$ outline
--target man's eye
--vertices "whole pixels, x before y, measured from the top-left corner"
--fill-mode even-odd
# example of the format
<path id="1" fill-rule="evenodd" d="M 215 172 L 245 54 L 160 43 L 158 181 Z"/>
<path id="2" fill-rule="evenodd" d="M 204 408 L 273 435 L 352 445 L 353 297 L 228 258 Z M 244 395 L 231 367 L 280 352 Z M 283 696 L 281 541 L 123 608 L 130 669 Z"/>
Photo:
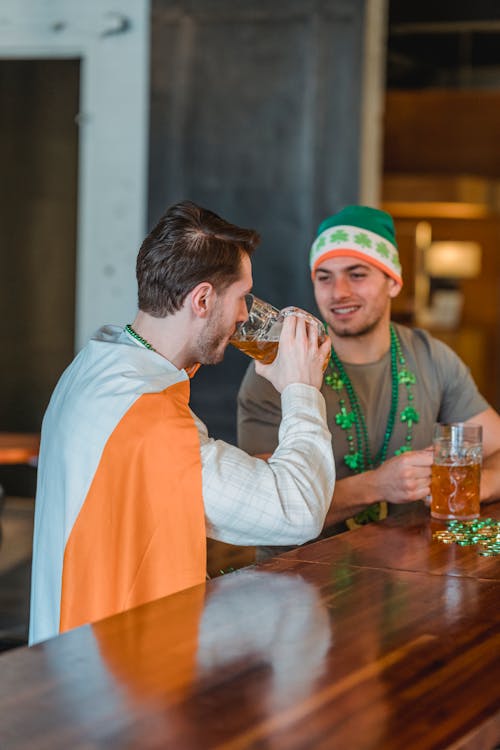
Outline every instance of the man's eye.
<path id="1" fill-rule="evenodd" d="M 366 278 L 366 274 L 364 273 L 353 272 L 352 274 L 351 272 L 351 278 L 357 279 L 361 279 Z"/>
<path id="2" fill-rule="evenodd" d="M 318 276 L 317 275 L 316 280 L 320 282 L 325 282 L 329 280 L 329 277 Z"/>

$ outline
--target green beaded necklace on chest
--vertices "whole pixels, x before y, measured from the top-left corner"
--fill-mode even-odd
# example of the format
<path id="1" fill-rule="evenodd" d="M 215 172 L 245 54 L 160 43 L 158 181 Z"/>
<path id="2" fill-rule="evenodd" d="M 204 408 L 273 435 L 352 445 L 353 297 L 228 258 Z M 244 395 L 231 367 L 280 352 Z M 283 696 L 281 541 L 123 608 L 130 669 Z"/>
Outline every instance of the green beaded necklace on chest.
<path id="1" fill-rule="evenodd" d="M 325 376 L 325 383 L 339 395 L 339 410 L 335 417 L 336 424 L 345 431 L 349 447 L 348 453 L 343 457 L 346 464 L 354 473 L 361 473 L 377 467 L 386 460 L 389 442 L 393 433 L 399 403 L 400 387 L 404 387 L 406 394 L 406 403 L 400 411 L 399 416 L 400 422 L 406 425 L 406 434 L 404 444 L 394 452 L 396 456 L 412 449 L 412 428 L 419 420 L 419 414 L 414 407 L 412 387 L 416 382 L 416 376 L 406 368 L 406 361 L 401 349 L 400 341 L 392 324 L 390 330 L 391 375 L 391 403 L 382 444 L 376 454 L 372 456 L 367 427 L 366 420 L 353 385 L 333 347 L 332 346 L 329 367 Z M 347 398 L 341 394 L 346 393 Z"/>

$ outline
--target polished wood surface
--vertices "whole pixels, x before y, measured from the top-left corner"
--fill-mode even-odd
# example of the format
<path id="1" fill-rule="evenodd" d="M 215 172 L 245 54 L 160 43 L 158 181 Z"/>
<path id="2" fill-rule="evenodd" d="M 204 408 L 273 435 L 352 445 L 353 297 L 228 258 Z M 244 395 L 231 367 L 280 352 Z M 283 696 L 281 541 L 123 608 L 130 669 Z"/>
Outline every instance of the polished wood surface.
<path id="1" fill-rule="evenodd" d="M 339 748 L 349 750 L 425 750 L 494 748 L 500 739 L 500 593 L 499 558 L 481 558 L 474 549 L 435 542 L 428 510 L 417 503 L 394 518 L 304 547 L 257 567 L 245 569 L 59 637 L 30 649 L 22 648 L 0 656 L 0 746 L 3 750 L 89 748 L 216 748 L 220 750 L 247 748 Z M 488 514 L 500 519 L 500 504 L 484 507 Z"/>
<path id="2" fill-rule="evenodd" d="M 27 464 L 35 462 L 38 456 L 40 440 L 40 435 L 36 433 L 22 433 L 0 432 L 0 465 Z"/>
<path id="3" fill-rule="evenodd" d="M 481 557 L 474 547 L 460 547 L 455 544 L 444 544 L 433 539 L 433 532 L 446 529 L 446 523 L 430 518 L 428 510 L 419 502 L 408 506 L 401 506 L 382 524 L 372 524 L 335 537 L 335 543 L 327 539 L 297 549 L 268 563 L 265 568 L 281 569 L 289 566 L 292 560 L 330 565 L 376 568 L 455 576 L 469 576 L 500 581 L 500 556 Z M 482 516 L 500 520 L 500 503 L 482 506 Z"/>

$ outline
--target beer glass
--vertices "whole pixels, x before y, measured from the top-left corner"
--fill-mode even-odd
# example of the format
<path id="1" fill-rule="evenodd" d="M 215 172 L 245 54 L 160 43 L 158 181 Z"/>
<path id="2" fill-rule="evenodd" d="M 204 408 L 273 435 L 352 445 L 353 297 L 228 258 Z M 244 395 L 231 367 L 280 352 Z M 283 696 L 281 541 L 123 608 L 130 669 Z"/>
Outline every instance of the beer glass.
<path id="1" fill-rule="evenodd" d="M 247 294 L 246 301 L 249 316 L 247 321 L 238 325 L 235 334 L 230 338 L 230 343 L 248 355 L 266 364 L 270 363 L 276 358 L 283 322 L 286 316 L 293 315 L 303 318 L 308 326 L 312 325 L 317 329 L 319 343 L 323 342 L 326 336 L 323 324 L 311 314 L 297 307 L 289 307 L 279 310 L 270 304 L 256 297 L 252 294 Z"/>
<path id="2" fill-rule="evenodd" d="M 445 520 L 465 520 L 477 518 L 480 514 L 480 480 L 482 457 L 482 429 L 481 425 L 459 423 L 449 424 L 438 423 L 434 426 L 433 449 L 434 458 L 431 470 L 431 515 L 435 518 Z"/>

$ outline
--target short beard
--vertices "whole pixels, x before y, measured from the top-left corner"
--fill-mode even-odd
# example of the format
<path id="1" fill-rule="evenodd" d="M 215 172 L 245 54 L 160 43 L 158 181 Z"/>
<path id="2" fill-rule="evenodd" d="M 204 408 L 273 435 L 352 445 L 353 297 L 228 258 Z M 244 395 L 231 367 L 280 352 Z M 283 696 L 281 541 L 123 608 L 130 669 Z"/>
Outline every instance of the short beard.
<path id="1" fill-rule="evenodd" d="M 224 340 L 224 337 L 219 337 L 218 339 L 198 341 L 198 360 L 200 364 L 207 365 L 213 365 L 218 364 L 223 360 L 225 352 L 225 348 L 220 348 Z"/>
<path id="2" fill-rule="evenodd" d="M 220 333 L 220 321 L 221 317 L 216 311 L 201 335 L 199 337 L 197 341 L 197 361 L 205 365 L 212 365 L 220 363 L 224 357 L 226 347 L 223 345 L 226 339 L 226 334 Z"/>
<path id="3" fill-rule="evenodd" d="M 372 322 L 359 329 L 353 331 L 345 330 L 336 330 L 333 326 L 329 326 L 334 335 L 340 338 L 356 338 L 364 336 L 371 333 L 372 331 L 376 329 L 380 322 L 380 319 Z"/>

